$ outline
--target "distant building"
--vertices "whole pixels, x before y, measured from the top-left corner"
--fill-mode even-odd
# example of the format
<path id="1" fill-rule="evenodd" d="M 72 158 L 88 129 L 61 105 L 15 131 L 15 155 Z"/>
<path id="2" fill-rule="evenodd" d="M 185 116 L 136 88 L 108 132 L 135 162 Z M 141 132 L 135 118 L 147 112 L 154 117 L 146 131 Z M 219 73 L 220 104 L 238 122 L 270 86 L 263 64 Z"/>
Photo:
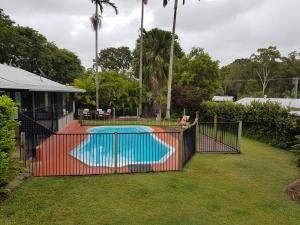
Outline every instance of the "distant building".
<path id="1" fill-rule="evenodd" d="M 300 99 L 284 98 L 244 98 L 239 100 L 235 103 L 245 105 L 249 105 L 253 102 L 258 102 L 263 103 L 270 102 L 277 103 L 282 106 L 287 108 L 300 109 Z"/>
<path id="2" fill-rule="evenodd" d="M 291 116 L 300 117 L 300 111 L 290 111 L 289 113 Z"/>
<path id="3" fill-rule="evenodd" d="M 214 96 L 212 99 L 212 101 L 217 102 L 232 102 L 234 101 L 234 97 L 232 96 Z"/>
<path id="4" fill-rule="evenodd" d="M 75 109 L 74 94 L 78 92 L 86 92 L 84 90 L 60 84 L 40 76 L 21 69 L 6 65 L 0 63 L 0 95 L 6 94 L 13 99 L 18 104 L 20 112 L 50 129 L 57 131 L 67 125 L 67 123 L 73 120 Z"/>

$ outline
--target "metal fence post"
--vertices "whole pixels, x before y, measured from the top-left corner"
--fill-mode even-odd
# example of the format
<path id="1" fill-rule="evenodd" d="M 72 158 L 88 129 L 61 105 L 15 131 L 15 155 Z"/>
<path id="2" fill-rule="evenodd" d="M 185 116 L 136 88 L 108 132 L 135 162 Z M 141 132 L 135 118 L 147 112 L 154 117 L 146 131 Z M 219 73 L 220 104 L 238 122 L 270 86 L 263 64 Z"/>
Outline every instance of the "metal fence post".
<path id="1" fill-rule="evenodd" d="M 114 147 L 114 172 L 117 173 L 118 163 L 118 134 L 116 131 L 114 134 L 114 144 L 115 142 Z"/>
<path id="2" fill-rule="evenodd" d="M 184 145 L 183 140 L 184 142 L 183 135 L 183 131 L 181 130 L 179 134 L 179 141 L 178 156 L 178 170 L 181 171 L 183 167 L 183 157 Z"/>
<path id="3" fill-rule="evenodd" d="M 241 148 L 241 144 L 242 130 L 242 121 L 239 121 L 238 132 L 238 149 L 240 153 Z"/>
<path id="4" fill-rule="evenodd" d="M 25 132 L 21 132 L 20 135 L 20 160 L 23 161 L 24 168 L 26 165 L 25 150 L 26 139 Z"/>

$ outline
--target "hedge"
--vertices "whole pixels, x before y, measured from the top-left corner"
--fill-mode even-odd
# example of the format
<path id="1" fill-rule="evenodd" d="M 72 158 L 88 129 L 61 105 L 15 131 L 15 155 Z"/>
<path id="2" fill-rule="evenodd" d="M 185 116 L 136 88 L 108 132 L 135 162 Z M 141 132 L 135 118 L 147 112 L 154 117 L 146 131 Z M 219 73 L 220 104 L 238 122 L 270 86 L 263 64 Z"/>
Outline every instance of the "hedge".
<path id="1" fill-rule="evenodd" d="M 8 182 L 11 176 L 11 169 L 13 165 L 13 161 L 11 158 L 12 153 L 15 148 L 15 133 L 14 128 L 18 124 L 14 119 L 15 114 L 17 113 L 17 109 L 16 105 L 9 97 L 5 96 L 0 96 L 0 189 Z"/>
<path id="2" fill-rule="evenodd" d="M 213 102 L 206 102 L 200 105 L 200 114 L 201 120 L 210 120 L 215 115 L 228 120 L 243 120 L 243 135 L 277 146 L 285 148 L 289 147 L 295 143 L 295 136 L 300 134 L 300 118 L 290 116 L 287 109 L 276 103 L 270 103 L 272 102 L 264 103 L 254 102 L 247 106 L 230 102 L 219 103 Z"/>

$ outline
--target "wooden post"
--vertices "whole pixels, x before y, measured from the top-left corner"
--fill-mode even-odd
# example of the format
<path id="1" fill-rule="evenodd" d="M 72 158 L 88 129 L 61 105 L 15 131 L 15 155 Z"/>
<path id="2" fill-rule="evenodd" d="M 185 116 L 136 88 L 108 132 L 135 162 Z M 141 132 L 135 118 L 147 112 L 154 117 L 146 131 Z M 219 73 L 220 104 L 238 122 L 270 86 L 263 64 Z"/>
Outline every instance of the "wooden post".
<path id="1" fill-rule="evenodd" d="M 217 128 L 218 118 L 216 114 L 214 117 L 214 127 L 213 132 L 215 141 L 217 141 Z"/>
<path id="2" fill-rule="evenodd" d="M 24 166 L 26 166 L 25 150 L 26 139 L 25 132 L 21 132 L 20 137 L 20 160 L 23 161 Z"/>
<path id="3" fill-rule="evenodd" d="M 81 113 L 80 118 L 80 124 L 82 127 L 83 123 L 83 115 Z"/>
<path id="4" fill-rule="evenodd" d="M 196 138 L 195 142 L 196 152 L 200 152 L 200 134 L 199 121 L 200 117 L 199 116 L 199 112 L 196 112 L 195 127 L 196 125 Z"/>
<path id="5" fill-rule="evenodd" d="M 114 146 L 114 172 L 117 173 L 118 163 L 118 134 L 116 131 L 114 134 L 115 145 Z"/>
<path id="6" fill-rule="evenodd" d="M 239 121 L 238 132 L 238 149 L 240 153 L 241 148 L 241 144 L 242 130 L 242 121 Z"/>
<path id="7" fill-rule="evenodd" d="M 218 149 L 217 148 L 217 145 L 218 131 L 217 127 L 218 119 L 217 115 L 215 115 L 214 118 L 214 123 L 213 132 L 214 144 L 213 142 L 214 150 Z"/>
<path id="8" fill-rule="evenodd" d="M 179 139 L 178 154 L 178 171 L 181 171 L 183 167 L 183 150 L 184 146 L 183 139 L 183 131 L 181 130 L 179 134 Z"/>

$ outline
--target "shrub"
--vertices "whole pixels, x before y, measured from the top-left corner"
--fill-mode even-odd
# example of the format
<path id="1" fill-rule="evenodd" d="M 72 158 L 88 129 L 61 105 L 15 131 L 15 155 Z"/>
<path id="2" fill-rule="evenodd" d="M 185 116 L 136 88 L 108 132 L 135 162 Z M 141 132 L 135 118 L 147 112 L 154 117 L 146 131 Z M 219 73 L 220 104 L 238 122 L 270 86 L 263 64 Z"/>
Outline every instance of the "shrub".
<path id="1" fill-rule="evenodd" d="M 13 151 L 15 148 L 15 133 L 14 129 L 17 124 L 18 124 L 14 119 L 15 114 L 17 113 L 17 109 L 16 105 L 9 97 L 5 96 L 0 96 L 0 187 L 4 186 L 7 183 L 10 176 L 10 170 L 13 164 L 13 162 L 11 159 L 11 155 Z"/>
<path id="2" fill-rule="evenodd" d="M 300 119 L 298 118 L 289 116 L 287 109 L 280 106 L 279 104 L 270 102 L 266 103 L 253 102 L 248 107 L 230 102 L 219 103 L 211 102 L 206 102 L 201 105 L 200 111 L 200 115 L 203 120 L 210 120 L 215 115 L 225 119 L 234 120 L 243 120 L 243 131 L 244 135 L 284 148 L 290 147 L 295 141 L 295 136 L 300 133 Z"/>
<path id="3" fill-rule="evenodd" d="M 296 136 L 297 140 L 297 144 L 293 146 L 293 150 L 292 151 L 296 153 L 296 157 L 295 160 L 297 164 L 298 167 L 300 167 L 300 135 Z"/>

